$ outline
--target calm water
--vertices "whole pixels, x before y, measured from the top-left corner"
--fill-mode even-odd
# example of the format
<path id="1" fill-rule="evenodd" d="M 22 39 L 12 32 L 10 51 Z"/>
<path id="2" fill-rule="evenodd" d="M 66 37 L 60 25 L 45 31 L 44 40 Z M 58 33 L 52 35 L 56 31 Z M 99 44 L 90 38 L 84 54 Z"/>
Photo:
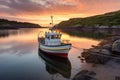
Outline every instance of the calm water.
<path id="1" fill-rule="evenodd" d="M 67 34 L 64 33 L 62 37 L 62 39 L 69 39 L 73 46 L 78 47 L 76 48 L 72 48 L 69 53 L 68 58 L 69 59 L 62 59 L 50 57 L 51 56 L 42 55 L 38 48 L 38 43 L 37 38 L 39 30 L 40 31 L 47 31 L 47 29 L 21 29 L 19 30 L 0 30 L 0 80 L 67 80 L 71 79 L 82 69 L 83 65 L 78 57 L 84 48 L 90 48 L 91 46 L 99 43 L 99 41 L 97 40 L 80 37 L 71 36 Z"/>

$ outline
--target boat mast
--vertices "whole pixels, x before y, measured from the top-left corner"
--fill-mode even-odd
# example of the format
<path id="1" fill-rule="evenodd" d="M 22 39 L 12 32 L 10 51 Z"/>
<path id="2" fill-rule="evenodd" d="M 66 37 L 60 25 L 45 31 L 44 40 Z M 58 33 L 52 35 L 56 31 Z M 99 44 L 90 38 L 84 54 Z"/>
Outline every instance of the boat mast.
<path id="1" fill-rule="evenodd" d="M 53 16 L 51 16 L 51 22 L 52 20 L 51 24 L 53 28 Z"/>

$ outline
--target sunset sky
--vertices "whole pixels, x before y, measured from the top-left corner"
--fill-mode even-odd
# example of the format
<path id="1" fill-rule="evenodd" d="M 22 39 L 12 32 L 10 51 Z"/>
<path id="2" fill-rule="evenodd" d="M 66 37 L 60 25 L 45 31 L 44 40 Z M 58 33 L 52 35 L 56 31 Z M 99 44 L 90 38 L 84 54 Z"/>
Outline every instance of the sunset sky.
<path id="1" fill-rule="evenodd" d="M 43 26 L 49 26 L 50 20 L 50 16 L 53 15 L 54 17 L 54 23 L 56 24 L 60 22 L 60 21 L 67 20 L 70 18 L 83 17 L 85 17 L 94 15 L 101 14 L 108 12 L 119 10 L 120 10 L 120 0 L 0 0 L 0 18 L 8 19 L 11 20 L 15 20 L 25 22 L 30 22 L 39 24 Z"/>

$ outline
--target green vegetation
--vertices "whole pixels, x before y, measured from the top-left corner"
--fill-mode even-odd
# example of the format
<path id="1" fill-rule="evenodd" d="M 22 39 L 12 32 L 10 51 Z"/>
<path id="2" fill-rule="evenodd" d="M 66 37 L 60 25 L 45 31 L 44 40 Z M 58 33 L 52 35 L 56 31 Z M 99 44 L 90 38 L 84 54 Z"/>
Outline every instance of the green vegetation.
<path id="1" fill-rule="evenodd" d="M 12 29 L 25 28 L 39 28 L 42 27 L 37 24 L 30 23 L 24 22 L 10 21 L 6 19 L 0 19 L 0 29 Z"/>
<path id="2" fill-rule="evenodd" d="M 119 11 L 107 13 L 105 14 L 93 16 L 84 18 L 73 18 L 67 21 L 62 21 L 62 22 L 58 24 L 58 28 L 62 28 L 71 27 L 76 28 L 74 27 L 87 26 L 117 26 L 115 25 L 120 26 L 120 9 Z"/>

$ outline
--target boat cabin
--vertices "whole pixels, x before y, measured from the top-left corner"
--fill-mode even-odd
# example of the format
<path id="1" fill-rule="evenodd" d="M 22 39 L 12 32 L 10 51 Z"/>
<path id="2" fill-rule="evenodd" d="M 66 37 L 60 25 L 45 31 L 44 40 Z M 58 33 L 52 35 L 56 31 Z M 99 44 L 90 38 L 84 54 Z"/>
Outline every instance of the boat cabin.
<path id="1" fill-rule="evenodd" d="M 50 31 L 52 32 L 45 32 L 45 45 L 61 45 L 61 36 L 62 36 L 60 32 Z"/>

